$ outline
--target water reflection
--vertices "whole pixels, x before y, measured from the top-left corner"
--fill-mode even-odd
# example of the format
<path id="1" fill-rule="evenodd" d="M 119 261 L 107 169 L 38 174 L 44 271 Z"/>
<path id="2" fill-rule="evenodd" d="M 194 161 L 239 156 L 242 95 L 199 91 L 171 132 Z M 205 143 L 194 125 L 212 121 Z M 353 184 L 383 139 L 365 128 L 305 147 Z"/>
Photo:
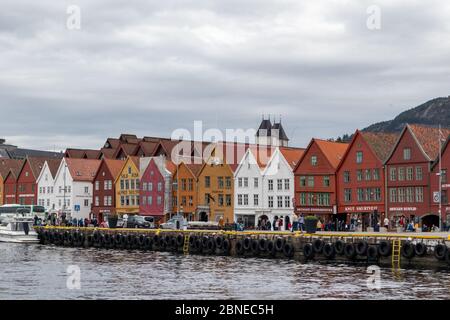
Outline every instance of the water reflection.
<path id="1" fill-rule="evenodd" d="M 304 264 L 293 261 L 249 258 L 243 259 L 227 257 L 192 256 L 175 255 L 168 253 L 66 248 L 34 245 L 16 245 L 0 243 L 0 264 L 4 270 L 0 277 L 0 299 L 253 299 L 439 299 L 450 299 L 450 280 L 446 271 L 415 270 L 405 270 L 393 271 L 389 269 L 381 269 L 381 290 L 368 290 L 367 283 L 368 275 L 364 266 Z M 81 290 L 68 290 L 66 286 L 67 276 L 66 270 L 69 265 L 78 265 L 81 269 Z"/>

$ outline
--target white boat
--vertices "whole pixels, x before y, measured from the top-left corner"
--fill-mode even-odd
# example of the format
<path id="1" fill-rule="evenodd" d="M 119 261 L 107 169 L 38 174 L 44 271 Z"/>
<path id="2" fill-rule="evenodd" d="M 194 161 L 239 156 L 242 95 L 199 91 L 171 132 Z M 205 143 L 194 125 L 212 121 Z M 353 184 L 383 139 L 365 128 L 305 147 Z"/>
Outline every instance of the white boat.
<path id="1" fill-rule="evenodd" d="M 0 227 L 0 242 L 21 243 L 39 243 L 38 236 L 33 227 L 33 218 L 18 215 L 14 217 L 11 217 L 8 221 L 4 221 Z"/>

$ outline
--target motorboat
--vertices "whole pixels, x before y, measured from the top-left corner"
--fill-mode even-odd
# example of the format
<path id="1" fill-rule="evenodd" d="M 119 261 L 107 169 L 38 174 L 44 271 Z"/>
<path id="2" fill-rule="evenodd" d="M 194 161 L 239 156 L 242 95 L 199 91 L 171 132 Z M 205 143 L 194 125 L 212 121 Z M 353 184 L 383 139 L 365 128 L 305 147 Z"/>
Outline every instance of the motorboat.
<path id="1" fill-rule="evenodd" d="M 38 236 L 33 227 L 33 223 L 34 221 L 32 217 L 20 215 L 15 216 L 3 221 L 0 227 L 0 242 L 21 243 L 39 243 Z"/>

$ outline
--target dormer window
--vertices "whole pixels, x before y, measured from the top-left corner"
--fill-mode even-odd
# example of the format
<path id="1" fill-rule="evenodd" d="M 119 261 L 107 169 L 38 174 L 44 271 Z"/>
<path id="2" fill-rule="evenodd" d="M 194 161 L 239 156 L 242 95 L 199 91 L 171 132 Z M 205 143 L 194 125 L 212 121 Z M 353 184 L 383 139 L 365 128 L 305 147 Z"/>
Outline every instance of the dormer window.
<path id="1" fill-rule="evenodd" d="M 128 167 L 128 174 L 131 174 L 132 172 L 132 168 L 130 167 L 132 166 Z"/>
<path id="2" fill-rule="evenodd" d="M 311 164 L 312 166 L 316 166 L 317 164 L 317 156 L 312 156 L 311 159 Z"/>
<path id="3" fill-rule="evenodd" d="M 28 177 L 29 176 L 29 172 L 25 172 L 25 176 Z"/>

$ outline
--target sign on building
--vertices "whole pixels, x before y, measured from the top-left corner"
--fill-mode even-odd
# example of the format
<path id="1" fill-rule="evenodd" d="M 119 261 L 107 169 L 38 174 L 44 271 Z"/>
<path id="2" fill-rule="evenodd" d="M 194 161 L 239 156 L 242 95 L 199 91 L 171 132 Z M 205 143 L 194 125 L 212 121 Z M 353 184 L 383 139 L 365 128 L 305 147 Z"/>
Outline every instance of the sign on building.
<path id="1" fill-rule="evenodd" d="M 439 203 L 440 201 L 440 193 L 438 190 L 437 192 L 433 192 L 433 202 L 435 203 Z"/>

